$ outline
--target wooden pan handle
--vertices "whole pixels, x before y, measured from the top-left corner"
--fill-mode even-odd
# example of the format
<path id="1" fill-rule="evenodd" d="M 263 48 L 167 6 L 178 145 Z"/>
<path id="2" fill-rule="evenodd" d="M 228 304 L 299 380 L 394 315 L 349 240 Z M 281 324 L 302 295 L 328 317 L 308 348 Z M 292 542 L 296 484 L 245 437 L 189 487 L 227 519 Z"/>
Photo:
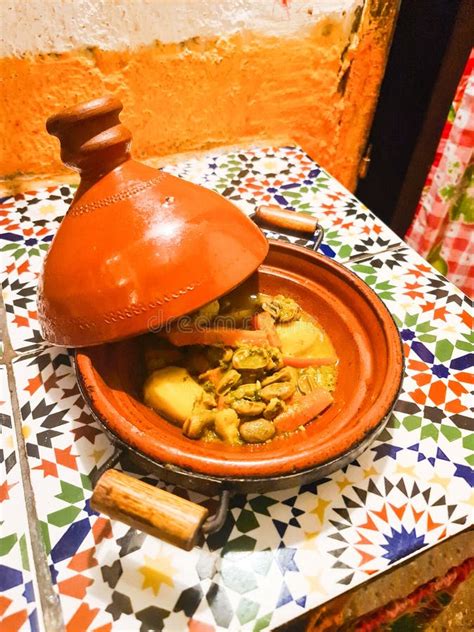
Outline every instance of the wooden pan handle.
<path id="1" fill-rule="evenodd" d="M 293 232 L 308 234 L 313 235 L 318 227 L 318 223 L 316 219 L 310 216 L 284 210 L 277 206 L 271 205 L 269 206 L 259 206 L 255 212 L 254 217 L 256 221 L 260 226 L 267 227 L 283 228 Z"/>
<path id="2" fill-rule="evenodd" d="M 116 470 L 111 469 L 105 472 L 100 478 L 95 487 L 91 500 L 92 508 L 126 524 L 188 551 L 193 548 L 201 531 L 201 527 L 208 515 L 207 509 L 188 500 L 181 498 L 163 490 L 152 486 Z"/>

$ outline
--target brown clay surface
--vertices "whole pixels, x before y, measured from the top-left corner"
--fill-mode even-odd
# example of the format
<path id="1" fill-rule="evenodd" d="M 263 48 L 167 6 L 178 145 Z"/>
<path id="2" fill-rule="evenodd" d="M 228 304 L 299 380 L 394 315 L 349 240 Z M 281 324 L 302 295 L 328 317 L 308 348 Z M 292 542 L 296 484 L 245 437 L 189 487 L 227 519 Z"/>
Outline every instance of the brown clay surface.
<path id="1" fill-rule="evenodd" d="M 248 281 L 252 293 L 256 290 L 272 294 L 281 293 L 294 297 L 306 311 L 318 319 L 331 338 L 340 361 L 338 385 L 334 394 L 335 403 L 303 431 L 280 437 L 266 444 L 240 447 L 193 441 L 184 436 L 179 428 L 169 423 L 141 402 L 142 379 L 137 370 L 141 363 L 140 340 L 132 339 L 111 345 L 87 349 L 77 355 L 77 367 L 91 407 L 109 428 L 125 442 L 153 459 L 214 476 L 255 477 L 275 476 L 308 469 L 339 456 L 358 444 L 390 411 L 398 392 L 402 371 L 402 357 L 398 331 L 384 305 L 364 283 L 342 266 L 325 257 L 294 246 L 273 242 L 269 254 L 257 274 Z"/>
<path id="2" fill-rule="evenodd" d="M 119 120 L 121 102 L 110 97 L 88 102 L 62 112 L 48 119 L 47 126 L 50 133 L 61 138 L 61 159 L 81 172 L 81 182 L 70 208 L 62 222 L 49 250 L 39 282 L 38 295 L 38 315 L 43 337 L 53 344 L 78 347 L 103 343 L 142 333 L 195 309 L 229 291 L 254 272 L 268 251 L 268 243 L 258 227 L 229 201 L 212 191 L 132 160 L 129 155 L 130 133 Z"/>

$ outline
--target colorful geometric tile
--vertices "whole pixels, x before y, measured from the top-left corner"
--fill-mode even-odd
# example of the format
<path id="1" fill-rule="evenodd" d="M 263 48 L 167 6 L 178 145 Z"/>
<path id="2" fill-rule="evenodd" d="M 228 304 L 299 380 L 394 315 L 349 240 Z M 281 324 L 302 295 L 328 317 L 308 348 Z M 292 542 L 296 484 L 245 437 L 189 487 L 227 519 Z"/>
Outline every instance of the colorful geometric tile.
<path id="1" fill-rule="evenodd" d="M 213 189 L 239 206 L 245 213 L 250 214 L 261 204 L 275 204 L 285 209 L 315 215 L 326 232 L 320 250 L 324 254 L 341 261 L 370 252 L 376 252 L 402 244 L 399 238 L 385 226 L 356 198 L 344 187 L 298 147 L 250 148 L 216 155 L 166 167 L 166 171 Z M 309 242 L 295 238 L 289 240 L 304 246 Z"/>
<path id="2" fill-rule="evenodd" d="M 27 515 L 19 462 L 8 386 L 7 371 L 5 366 L 0 365 L 0 571 L 0 630 L 29 630 L 35 632 L 43 627 L 39 625 L 36 599 L 37 591 L 36 580 L 32 571 L 32 559 L 28 536 Z"/>
<path id="3" fill-rule="evenodd" d="M 166 171 L 217 191 L 235 203 L 246 213 L 251 214 L 259 204 L 272 203 L 287 209 L 315 215 L 326 232 L 320 250 L 323 254 L 341 261 L 400 245 L 400 240 L 387 228 L 380 223 L 373 214 L 340 184 L 297 147 L 277 147 L 273 148 L 259 148 L 198 158 L 166 167 Z M 35 297 L 37 281 L 43 258 L 70 203 L 75 191 L 74 187 L 63 185 L 6 198 L 0 205 L 0 270 L 3 274 L 2 288 L 10 337 L 14 349 L 21 351 L 36 350 L 44 343 L 38 329 Z M 306 239 L 282 237 L 294 243 L 310 245 Z M 276 237 L 275 233 L 267 234 Z"/>
<path id="4" fill-rule="evenodd" d="M 65 213 L 73 197 L 73 189 L 66 185 L 41 189 L 36 192 L 20 194 L 4 199 L 0 205 L 0 272 L 2 276 L 2 290 L 10 339 L 14 349 L 25 351 L 38 348 L 44 343 L 37 326 L 36 297 L 37 280 L 44 256 Z"/>
<path id="5" fill-rule="evenodd" d="M 91 630 L 103 625 L 145 626 L 150 617 L 158 617 L 165 630 L 179 629 L 192 619 L 195 625 L 210 625 L 214 630 L 268 628 L 283 623 L 349 589 L 407 557 L 466 528 L 471 520 L 472 488 L 465 476 L 461 476 L 469 449 L 463 446 L 463 439 L 433 442 L 430 436 L 413 438 L 413 431 L 398 423 L 398 411 L 380 439 L 351 465 L 327 479 L 303 487 L 263 495 L 233 496 L 229 516 L 221 532 L 208 537 L 202 548 L 185 553 L 97 514 L 90 507 L 91 477 L 113 451 L 109 441 L 89 415 L 77 387 L 68 351 L 50 348 L 38 354 L 17 358 L 14 366 L 37 507 L 50 560 L 53 581 L 58 591 L 66 622 L 83 615 Z M 194 501 L 203 502 L 201 495 L 187 493 Z M 153 476 L 142 474 L 148 482 L 157 483 Z M 152 609 L 159 597 L 159 612 Z M 412 401 L 404 392 L 402 401 Z"/>
<path id="6" fill-rule="evenodd" d="M 472 423 L 474 408 L 472 368 L 474 364 L 474 337 L 472 331 L 473 318 L 472 301 L 440 275 L 412 250 L 405 248 L 396 252 L 383 254 L 361 264 L 350 264 L 351 269 L 372 286 L 386 304 L 400 329 L 406 361 L 404 387 L 386 432 L 393 434 L 399 427 L 406 443 L 396 442 L 396 447 L 385 443 L 372 449 L 377 450 L 377 458 L 406 458 L 400 450 L 418 451 L 418 462 L 428 459 L 430 465 L 442 466 L 440 460 L 457 462 L 457 469 L 453 476 L 472 476 L 465 467 L 474 465 L 472 446 L 474 427 Z"/>
<path id="7" fill-rule="evenodd" d="M 16 350 L 34 349 L 13 362 L 35 500 L 53 581 L 68 629 L 92 630 L 129 629 L 189 630 L 193 632 L 270 629 L 292 619 L 472 524 L 473 487 L 472 382 L 472 303 L 385 228 L 360 203 L 297 148 L 269 148 L 222 154 L 171 166 L 166 170 L 217 190 L 249 212 L 259 203 L 274 203 L 303 212 L 316 211 L 326 231 L 322 252 L 345 262 L 374 289 L 390 309 L 401 331 L 406 359 L 405 385 L 392 417 L 379 439 L 352 464 L 317 483 L 263 495 L 236 495 L 231 499 L 229 516 L 220 532 L 207 537 L 202 547 L 186 553 L 93 512 L 89 502 L 94 474 L 113 452 L 109 440 L 90 416 L 78 390 L 68 350 L 40 345 L 34 313 L 34 294 L 45 237 L 53 234 L 72 194 L 70 187 L 58 187 L 9 201 L 2 212 L 9 233 L 21 236 L 5 245 L 18 244 L 2 252 L 6 279 L 4 288 L 10 337 Z M 124 460 L 123 468 L 152 484 L 158 483 L 153 476 L 138 472 Z M 181 491 L 193 500 L 214 507 L 216 500 Z M 15 227 L 15 204 L 21 203 L 22 227 Z M 389 247 L 399 249 L 366 258 Z"/>

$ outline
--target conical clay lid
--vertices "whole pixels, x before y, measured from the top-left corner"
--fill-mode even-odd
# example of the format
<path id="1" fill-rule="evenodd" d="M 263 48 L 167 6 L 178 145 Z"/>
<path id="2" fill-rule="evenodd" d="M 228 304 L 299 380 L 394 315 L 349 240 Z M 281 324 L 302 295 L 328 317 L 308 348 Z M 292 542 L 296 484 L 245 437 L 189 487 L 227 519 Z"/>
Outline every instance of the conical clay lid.
<path id="1" fill-rule="evenodd" d="M 52 344 L 80 347 L 98 344 L 140 334 L 196 309 L 228 292 L 252 274 L 267 255 L 268 243 L 260 230 L 234 205 L 214 192 L 132 160 L 129 153 L 131 135 L 118 118 L 123 105 L 116 98 L 106 97 L 74 107 L 48 119 L 47 130 L 60 139 L 62 160 L 81 172 L 81 185 L 52 243 L 43 267 L 38 294 L 38 314 L 43 337 Z"/>

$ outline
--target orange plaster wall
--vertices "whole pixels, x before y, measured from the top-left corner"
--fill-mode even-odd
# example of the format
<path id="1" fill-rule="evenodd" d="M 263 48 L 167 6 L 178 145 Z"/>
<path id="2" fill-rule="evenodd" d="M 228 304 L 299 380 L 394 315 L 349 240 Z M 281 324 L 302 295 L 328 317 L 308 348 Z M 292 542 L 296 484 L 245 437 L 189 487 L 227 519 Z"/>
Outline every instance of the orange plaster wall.
<path id="1" fill-rule="evenodd" d="M 351 188 L 355 185 L 358 165 L 365 143 L 382 76 L 395 9 L 378 16 L 366 11 L 357 31 L 349 36 L 337 20 L 328 18 L 321 21 L 306 36 L 281 39 L 248 33 L 220 39 L 193 39 L 180 44 L 160 44 L 123 51 L 83 50 L 59 54 L 49 54 L 2 59 L 0 69 L 4 82 L 0 108 L 5 112 L 0 140 L 0 176 L 10 178 L 20 174 L 58 174 L 65 169 L 60 163 L 57 141 L 47 135 L 44 126 L 46 117 L 62 108 L 109 92 L 118 96 L 124 103 L 123 120 L 133 132 L 133 154 L 140 159 L 283 135 L 302 145 L 308 153 Z"/>

